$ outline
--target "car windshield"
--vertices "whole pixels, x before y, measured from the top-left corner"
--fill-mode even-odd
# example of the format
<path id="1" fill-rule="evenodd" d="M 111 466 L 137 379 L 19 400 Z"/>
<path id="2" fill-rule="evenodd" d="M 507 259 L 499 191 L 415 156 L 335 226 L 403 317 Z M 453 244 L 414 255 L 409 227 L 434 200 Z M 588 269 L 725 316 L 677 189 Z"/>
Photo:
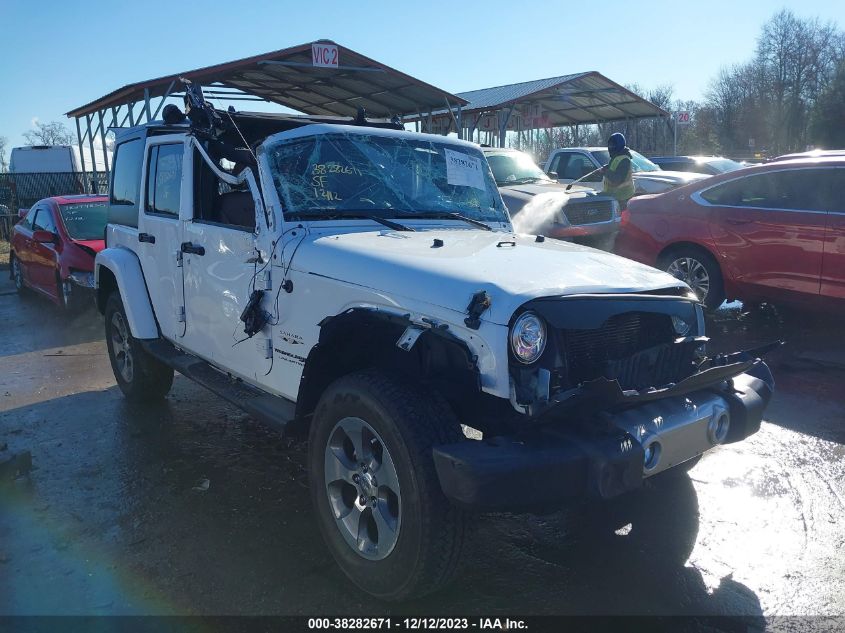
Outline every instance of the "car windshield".
<path id="1" fill-rule="evenodd" d="M 471 219 L 492 222 L 508 222 L 508 216 L 483 154 L 472 147 L 408 137 L 339 132 L 271 142 L 266 150 L 274 182 L 288 219 L 374 216 L 387 218 L 418 217 L 430 214 L 456 213 Z"/>
<path id="2" fill-rule="evenodd" d="M 524 152 L 512 151 L 513 152 L 491 153 L 486 155 L 496 182 L 499 186 L 529 182 L 552 181 L 536 164 L 532 158 Z"/>
<path id="3" fill-rule="evenodd" d="M 104 233 L 107 222 L 107 202 L 90 202 L 59 205 L 60 213 L 64 225 L 70 238 L 77 240 L 100 240 L 104 238 Z"/>
<path id="4" fill-rule="evenodd" d="M 631 154 L 633 169 L 634 172 L 642 172 L 661 171 L 660 167 L 646 158 L 634 150 L 630 150 Z M 591 152 L 594 158 L 603 165 L 609 164 L 610 160 L 609 152 L 606 150 L 597 150 Z"/>

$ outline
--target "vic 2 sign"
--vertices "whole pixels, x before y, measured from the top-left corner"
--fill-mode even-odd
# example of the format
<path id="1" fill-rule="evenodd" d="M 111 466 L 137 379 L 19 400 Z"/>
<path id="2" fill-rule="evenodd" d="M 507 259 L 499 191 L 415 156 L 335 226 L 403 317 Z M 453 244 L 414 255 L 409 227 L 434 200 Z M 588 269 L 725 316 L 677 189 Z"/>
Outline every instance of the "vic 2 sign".
<path id="1" fill-rule="evenodd" d="M 689 111 L 677 111 L 676 114 L 676 119 L 677 123 L 681 125 L 690 124 L 691 118 Z"/>
<path id="2" fill-rule="evenodd" d="M 331 44 L 312 43 L 312 65 L 316 67 L 339 68 L 339 59 L 338 46 Z"/>

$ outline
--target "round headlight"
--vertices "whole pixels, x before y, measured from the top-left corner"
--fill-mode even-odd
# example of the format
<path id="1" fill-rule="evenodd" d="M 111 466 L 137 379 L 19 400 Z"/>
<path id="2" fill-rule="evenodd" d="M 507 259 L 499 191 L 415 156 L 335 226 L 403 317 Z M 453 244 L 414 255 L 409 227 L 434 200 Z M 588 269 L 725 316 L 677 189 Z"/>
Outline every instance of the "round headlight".
<path id="1" fill-rule="evenodd" d="M 525 312 L 517 318 L 512 327 L 510 336 L 511 348 L 515 357 L 521 362 L 527 364 L 535 362 L 543 353 L 547 339 L 545 325 L 542 319 L 533 312 Z"/>
<path id="2" fill-rule="evenodd" d="M 678 335 L 683 336 L 687 335 L 691 328 L 690 324 L 683 319 L 675 315 L 672 315 L 671 319 L 675 331 Z"/>

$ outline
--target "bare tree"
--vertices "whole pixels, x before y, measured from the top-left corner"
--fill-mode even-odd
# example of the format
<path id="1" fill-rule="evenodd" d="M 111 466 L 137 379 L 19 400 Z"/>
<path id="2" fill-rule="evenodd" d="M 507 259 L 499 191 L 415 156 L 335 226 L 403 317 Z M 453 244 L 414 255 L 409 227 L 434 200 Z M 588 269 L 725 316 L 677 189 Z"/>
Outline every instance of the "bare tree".
<path id="1" fill-rule="evenodd" d="M 843 123 L 845 119 L 845 60 L 842 61 L 836 75 L 827 88 L 818 98 L 811 119 L 811 140 L 822 147 L 831 148 L 845 147 L 845 127 Z"/>
<path id="2" fill-rule="evenodd" d="M 28 145 L 44 145 L 48 146 L 61 145 L 71 145 L 74 140 L 73 135 L 62 122 L 53 122 L 43 123 L 39 121 L 35 121 L 35 129 L 24 132 L 23 135 L 25 140 Z"/>
<path id="3" fill-rule="evenodd" d="M 777 151 L 802 149 L 807 145 L 809 128 L 809 114 L 819 96 L 835 75 L 837 65 L 845 50 L 845 35 L 832 23 L 821 23 L 818 18 L 803 20 L 788 10 L 781 10 L 764 25 L 758 40 L 755 60 L 759 70 L 756 86 L 766 107 L 767 122 L 771 131 L 771 145 Z"/>
<path id="4" fill-rule="evenodd" d="M 4 172 L 8 171 L 8 164 L 6 158 L 6 147 L 8 143 L 8 139 L 6 137 L 0 136 L 0 172 Z"/>

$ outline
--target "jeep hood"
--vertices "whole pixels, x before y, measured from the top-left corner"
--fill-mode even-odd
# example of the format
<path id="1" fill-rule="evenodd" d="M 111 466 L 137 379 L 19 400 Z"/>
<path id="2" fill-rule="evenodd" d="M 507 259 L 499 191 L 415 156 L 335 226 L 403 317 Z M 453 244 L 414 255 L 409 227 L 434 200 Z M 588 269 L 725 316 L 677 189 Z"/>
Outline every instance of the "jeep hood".
<path id="1" fill-rule="evenodd" d="M 491 308 L 481 316 L 483 320 L 506 325 L 517 308 L 528 300 L 542 297 L 589 293 L 633 293 L 686 286 L 674 277 L 650 267 L 605 252 L 574 244 L 548 239 L 538 243 L 533 236 L 478 230 L 436 230 L 400 232 L 388 230 L 335 234 L 309 233 L 299 246 L 291 267 L 305 274 L 314 274 L 373 289 L 391 297 L 401 296 L 464 313 L 473 294 L 484 289 L 492 300 Z"/>

